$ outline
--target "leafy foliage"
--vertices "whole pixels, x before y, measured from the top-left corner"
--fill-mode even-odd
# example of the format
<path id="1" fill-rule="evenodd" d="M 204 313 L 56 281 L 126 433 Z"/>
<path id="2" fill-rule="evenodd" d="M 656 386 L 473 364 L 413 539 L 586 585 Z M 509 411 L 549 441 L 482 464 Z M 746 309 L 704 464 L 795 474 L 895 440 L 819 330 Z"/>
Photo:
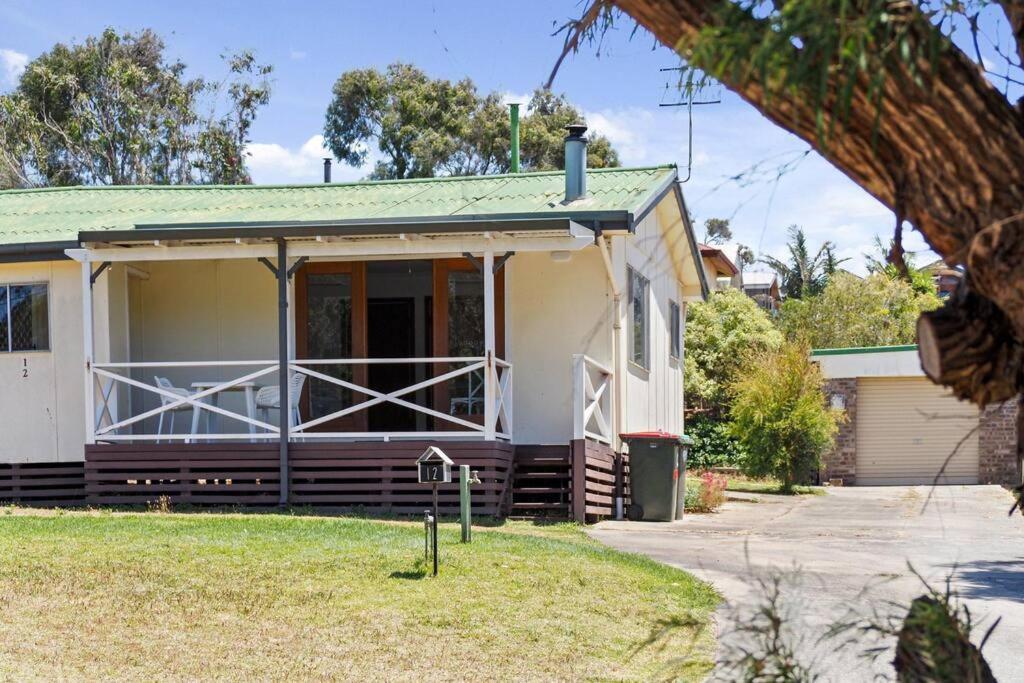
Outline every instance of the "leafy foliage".
<path id="1" fill-rule="evenodd" d="M 705 232 L 703 241 L 705 244 L 714 245 L 723 244 L 732 239 L 732 233 L 729 219 L 714 218 L 710 218 L 705 221 Z"/>
<path id="2" fill-rule="evenodd" d="M 832 275 L 837 272 L 838 265 L 849 259 L 838 259 L 835 255 L 835 244 L 826 240 L 812 257 L 803 229 L 793 224 L 788 229 L 790 240 L 786 246 L 790 256 L 787 262 L 771 256 L 764 256 L 760 260 L 779 274 L 784 297 L 797 299 L 819 293 L 825 286 Z"/>
<path id="3" fill-rule="evenodd" d="M 732 420 L 730 430 L 748 454 L 742 463 L 743 473 L 753 477 L 774 477 L 781 481 L 783 490 L 788 491 L 797 483 L 807 480 L 820 466 L 821 457 L 832 448 L 841 413 L 826 408 L 823 397 L 823 378 L 817 365 L 811 361 L 808 347 L 802 344 L 787 343 L 778 349 L 750 353 L 745 356 L 742 370 L 730 387 L 733 398 L 730 413 Z"/>
<path id="4" fill-rule="evenodd" d="M 245 149 L 256 113 L 270 100 L 269 76 L 273 67 L 258 64 L 250 52 L 227 57 L 229 80 L 219 84 L 185 76 L 185 63 L 165 59 L 163 40 L 150 30 L 120 35 L 108 27 L 99 37 L 89 37 L 79 44 L 59 44 L 28 64 L 15 91 L 0 97 L 0 173 L 6 186 L 165 184 L 207 182 L 236 184 L 251 182 L 245 166 Z"/>
<path id="5" fill-rule="evenodd" d="M 687 467 L 693 469 L 699 470 L 725 466 L 740 466 L 745 454 L 736 437 L 731 433 L 727 422 L 702 415 L 695 415 L 686 420 L 686 434 L 693 439 L 693 445 L 689 448 Z"/>
<path id="6" fill-rule="evenodd" d="M 729 481 L 724 475 L 706 471 L 697 476 L 692 476 L 687 479 L 685 489 L 684 510 L 688 512 L 708 513 L 717 510 L 726 500 L 726 491 Z"/>
<path id="7" fill-rule="evenodd" d="M 381 157 L 370 176 L 381 180 L 448 175 L 474 175 L 508 172 L 510 164 L 510 121 L 501 97 L 497 92 L 482 96 L 469 78 L 457 82 L 432 78 L 412 64 L 393 63 L 383 72 L 373 68 L 345 71 L 333 86 L 333 99 L 327 110 L 324 134 L 327 145 L 338 159 L 353 166 L 362 166 L 371 155 L 371 145 Z M 564 167 L 565 125 L 582 121 L 583 115 L 563 97 L 548 90 L 536 90 L 521 121 L 521 170 L 550 170 Z M 606 136 L 591 136 L 587 163 L 592 167 L 618 166 L 618 157 Z"/>
<path id="8" fill-rule="evenodd" d="M 919 293 L 904 280 L 877 273 L 862 279 L 846 273 L 839 273 L 831 279 L 820 295 L 799 300 L 790 299 L 784 302 L 778 324 L 789 340 L 800 340 L 814 348 L 840 348 L 893 345 L 916 343 L 916 322 L 921 312 L 938 308 L 941 303 L 933 285 L 928 293 Z"/>
<path id="9" fill-rule="evenodd" d="M 914 254 L 904 253 L 902 257 L 906 270 L 905 274 L 890 260 L 890 256 L 896 248 L 895 241 L 890 238 L 888 247 L 884 246 L 881 237 L 876 235 L 874 241 L 875 253 L 864 254 L 869 273 L 879 273 L 891 280 L 904 280 L 908 282 L 916 293 L 923 294 L 935 293 L 936 289 L 934 282 L 930 273 L 916 267 Z"/>
<path id="10" fill-rule="evenodd" d="M 705 412 L 713 417 L 721 415 L 727 401 L 726 387 L 739 369 L 743 354 L 751 350 L 775 349 L 782 343 L 782 336 L 762 309 L 749 297 L 734 288 L 712 293 L 708 300 L 690 306 L 687 315 L 687 342 L 684 360 L 684 377 L 686 406 L 688 410 Z"/>

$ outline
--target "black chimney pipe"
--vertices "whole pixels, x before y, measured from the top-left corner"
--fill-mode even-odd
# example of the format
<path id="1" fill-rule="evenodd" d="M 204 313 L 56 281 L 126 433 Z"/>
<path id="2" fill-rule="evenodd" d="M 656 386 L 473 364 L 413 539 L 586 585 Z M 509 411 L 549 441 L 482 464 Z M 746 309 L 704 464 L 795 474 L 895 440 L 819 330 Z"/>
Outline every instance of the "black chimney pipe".
<path id="1" fill-rule="evenodd" d="M 331 158 L 328 157 L 323 159 L 323 183 L 331 183 L 331 178 L 332 162 Z"/>

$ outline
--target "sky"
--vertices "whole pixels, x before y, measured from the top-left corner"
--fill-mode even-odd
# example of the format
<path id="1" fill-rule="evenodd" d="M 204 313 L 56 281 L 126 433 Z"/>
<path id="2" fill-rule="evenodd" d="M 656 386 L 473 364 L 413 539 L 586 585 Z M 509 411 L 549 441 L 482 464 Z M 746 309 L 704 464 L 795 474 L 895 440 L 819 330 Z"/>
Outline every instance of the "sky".
<path id="1" fill-rule="evenodd" d="M 275 67 L 271 103 L 261 111 L 252 132 L 249 166 L 256 183 L 318 182 L 322 175 L 322 127 L 333 83 L 347 69 L 385 66 L 396 61 L 412 62 L 433 76 L 451 79 L 471 78 L 481 92 L 499 91 L 511 101 L 522 101 L 547 78 L 561 50 L 562 37 L 552 35 L 563 22 L 581 11 L 576 0 L 459 1 L 289 2 L 91 0 L 87 2 L 0 0 L 0 91 L 12 88 L 27 62 L 59 42 L 77 41 L 111 26 L 120 31 L 154 30 L 164 38 L 169 56 L 186 62 L 189 74 L 219 79 L 226 72 L 220 56 L 248 48 Z M 851 271 L 862 272 L 875 235 L 890 236 L 895 222 L 892 213 L 814 153 L 804 155 L 809 146 L 764 119 L 751 107 L 723 89 L 718 103 L 693 108 L 692 145 L 686 108 L 658 106 L 679 101 L 672 73 L 660 71 L 680 64 L 672 52 L 623 24 L 600 47 L 585 48 L 565 60 L 553 85 L 585 113 L 591 128 L 610 137 L 625 166 L 675 163 L 687 181 L 682 188 L 700 240 L 706 218 L 730 218 L 735 240 L 762 254 L 784 257 L 787 226 L 802 225 L 813 248 L 831 239 Z M 935 258 L 915 231 L 904 238 L 907 250 L 920 251 L 919 264 Z M 359 179 L 369 170 L 334 164 L 334 181 Z M 758 165 L 757 181 L 738 183 L 729 179 Z M 778 181 L 774 169 L 791 160 L 796 165 Z"/>

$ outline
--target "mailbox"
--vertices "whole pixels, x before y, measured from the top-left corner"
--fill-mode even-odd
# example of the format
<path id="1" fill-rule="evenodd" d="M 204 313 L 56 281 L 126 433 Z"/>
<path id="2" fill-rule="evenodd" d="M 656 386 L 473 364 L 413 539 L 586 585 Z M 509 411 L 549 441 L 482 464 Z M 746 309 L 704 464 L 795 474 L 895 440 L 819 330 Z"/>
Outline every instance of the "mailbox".
<path id="1" fill-rule="evenodd" d="M 451 466 L 453 462 L 443 451 L 431 445 L 417 460 L 418 472 L 418 483 L 436 484 L 452 482 Z"/>

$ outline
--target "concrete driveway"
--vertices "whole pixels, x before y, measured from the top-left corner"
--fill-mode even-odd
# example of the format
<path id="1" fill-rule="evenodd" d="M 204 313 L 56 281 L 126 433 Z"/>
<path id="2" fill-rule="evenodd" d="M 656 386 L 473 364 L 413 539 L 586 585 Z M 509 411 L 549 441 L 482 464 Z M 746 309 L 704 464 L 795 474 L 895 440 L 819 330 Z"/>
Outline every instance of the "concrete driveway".
<path id="1" fill-rule="evenodd" d="M 604 521 L 589 531 L 593 537 L 615 548 L 636 552 L 689 571 L 713 583 L 727 601 L 717 617 L 721 643 L 742 643 L 745 637 L 731 631 L 734 624 L 760 602 L 763 591 L 758 580 L 776 574 L 783 574 L 782 593 L 801 653 L 832 681 L 872 680 L 876 672 L 892 678 L 889 653 L 872 666 L 853 647 L 837 650 L 835 642 L 817 643 L 818 636 L 837 620 L 849 618 L 852 609 L 862 615 L 873 605 L 883 608 L 887 599 L 906 604 L 924 591 L 920 580 L 908 569 L 908 562 L 933 585 L 940 588 L 949 574 L 977 624 L 976 643 L 996 617 L 1003 618 L 983 650 L 1000 682 L 1021 681 L 1020 645 L 1024 640 L 1024 516 L 1006 516 L 1013 499 L 1007 491 L 994 486 L 836 488 L 835 487 L 822 496 L 788 496 L 733 494 L 721 511 L 707 515 L 690 515 L 676 524 Z"/>

